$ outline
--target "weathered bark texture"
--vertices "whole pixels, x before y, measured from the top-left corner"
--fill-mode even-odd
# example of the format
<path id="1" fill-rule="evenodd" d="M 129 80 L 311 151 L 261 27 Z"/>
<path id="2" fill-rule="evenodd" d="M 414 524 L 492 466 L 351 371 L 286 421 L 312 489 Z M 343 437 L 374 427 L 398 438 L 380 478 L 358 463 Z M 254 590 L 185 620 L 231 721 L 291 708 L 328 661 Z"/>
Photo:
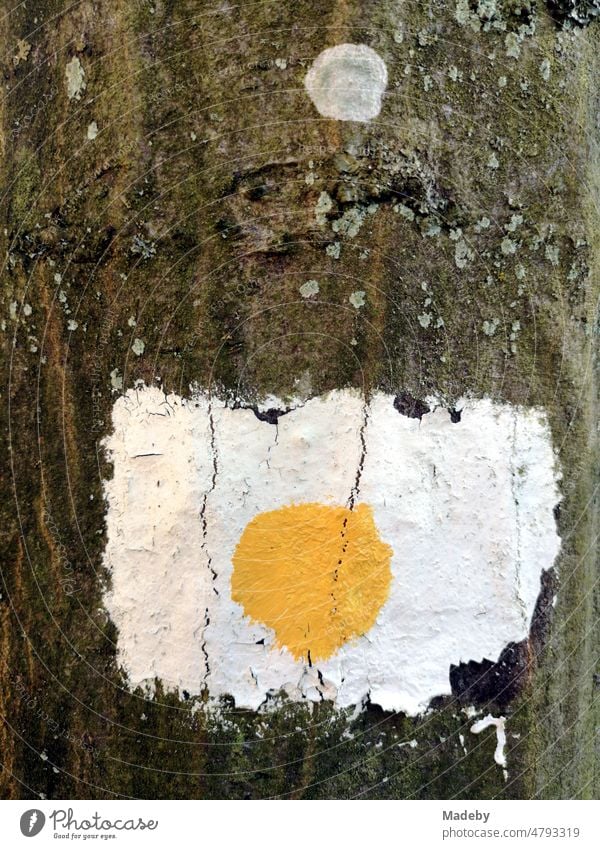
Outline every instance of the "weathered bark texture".
<path id="1" fill-rule="evenodd" d="M 4 9 L 0 19 L 4 89 L 0 112 L 2 205 L 3 429 L 10 464 L 2 484 L 2 573 L 0 667 L 2 797 L 129 797 L 591 797 L 597 792 L 597 590 L 597 400 L 594 380 L 600 239 L 600 24 L 593 20 L 597 4 L 496 0 L 254 2 L 245 4 L 163 0 L 41 0 Z M 314 394 L 342 386 L 380 387 L 410 400 L 441 393 L 449 407 L 463 393 L 547 408 L 563 469 L 562 500 L 557 520 L 564 545 L 556 569 L 546 575 L 529 642 L 508 647 L 499 665 L 463 666 L 451 672 L 455 693 L 417 720 L 369 708 L 353 720 L 324 702 L 311 712 L 294 704 L 267 717 L 237 710 L 220 723 L 159 688 L 154 702 L 127 691 L 115 662 L 115 633 L 102 608 L 104 525 L 102 478 L 112 474 L 98 443 L 108 431 L 115 392 L 139 379 L 184 394 L 192 381 L 254 397 L 265 392 Z M 364 125 L 321 118 L 307 97 L 302 81 L 312 59 L 325 47 L 342 42 L 368 43 L 386 61 L 390 80 L 380 117 Z M 471 703 L 508 716 L 508 781 L 493 760 L 494 730 L 475 737 L 462 707 Z M 309 312 L 297 289 L 308 276 L 321 280 L 321 299 Z M 361 311 L 347 303 L 356 288 L 369 293 Z M 323 191 L 333 202 L 318 220 L 314 210 Z M 346 211 L 349 228 L 331 227 Z"/>

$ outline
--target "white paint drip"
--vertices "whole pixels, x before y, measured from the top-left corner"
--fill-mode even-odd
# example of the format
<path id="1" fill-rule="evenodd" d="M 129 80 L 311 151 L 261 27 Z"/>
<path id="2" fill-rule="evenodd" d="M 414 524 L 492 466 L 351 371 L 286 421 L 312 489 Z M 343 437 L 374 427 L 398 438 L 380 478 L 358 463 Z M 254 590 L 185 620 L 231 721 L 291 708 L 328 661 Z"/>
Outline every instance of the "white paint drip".
<path id="1" fill-rule="evenodd" d="M 549 429 L 544 412 L 481 400 L 462 401 L 462 421 L 453 424 L 446 409 L 439 408 L 417 420 L 397 413 L 391 396 L 377 394 L 370 400 L 366 427 L 364 398 L 355 390 L 340 390 L 309 400 L 279 418 L 277 426 L 259 420 L 250 409 L 232 409 L 200 393 L 188 400 L 143 386 L 118 398 L 113 409 L 114 432 L 104 441 L 114 465 L 114 477 L 104 483 L 108 502 L 106 563 L 113 580 L 105 602 L 118 631 L 118 656 L 132 686 L 152 687 L 155 676 L 168 688 L 199 694 L 206 686 L 212 699 L 230 693 L 239 707 L 256 708 L 281 689 L 294 700 L 330 698 L 340 708 L 361 704 L 366 697 L 383 708 L 418 714 L 434 696 L 450 694 L 449 664 L 497 659 L 507 643 L 526 638 L 540 586 L 540 572 L 552 566 L 560 545 L 552 510 L 560 498 Z M 355 490 L 357 502 L 371 505 L 380 537 L 393 548 L 391 592 L 370 632 L 342 646 L 332 657 L 309 668 L 277 645 L 272 630 L 249 620 L 231 597 L 232 556 L 245 526 L 259 513 L 293 503 L 314 502 L 343 506 Z M 285 406 L 270 398 L 267 407 Z M 364 464 L 355 487 L 361 456 Z"/>
<path id="2" fill-rule="evenodd" d="M 376 117 L 381 109 L 381 100 L 387 85 L 387 68 L 381 57 L 371 48 L 363 44 L 346 44 L 335 45 L 323 51 L 316 59 L 305 77 L 305 86 L 310 98 L 321 115 L 338 120 L 366 122 Z"/>
<path id="3" fill-rule="evenodd" d="M 494 755 L 494 759 L 497 764 L 505 769 L 507 765 L 505 752 L 506 738 L 505 726 L 506 718 L 504 717 L 496 718 L 489 714 L 474 724 L 470 729 L 472 733 L 477 734 L 491 726 L 495 726 L 496 730 L 497 743 Z"/>

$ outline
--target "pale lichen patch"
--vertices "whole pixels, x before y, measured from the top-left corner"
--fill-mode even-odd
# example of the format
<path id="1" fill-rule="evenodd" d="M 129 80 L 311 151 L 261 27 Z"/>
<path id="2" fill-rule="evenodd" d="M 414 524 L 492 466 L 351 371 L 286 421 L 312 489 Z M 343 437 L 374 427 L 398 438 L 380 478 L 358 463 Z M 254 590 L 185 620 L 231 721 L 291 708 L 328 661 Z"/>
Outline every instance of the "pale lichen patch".
<path id="1" fill-rule="evenodd" d="M 352 207 L 344 212 L 343 216 L 332 223 L 332 229 L 339 234 L 349 238 L 353 238 L 357 235 L 361 228 L 364 220 L 364 212 L 358 208 Z"/>
<path id="2" fill-rule="evenodd" d="M 366 293 L 362 290 L 358 290 L 351 293 L 349 297 L 349 301 L 351 305 L 358 309 L 364 306 Z"/>
<path id="3" fill-rule="evenodd" d="M 514 255 L 516 252 L 518 245 L 515 241 L 506 236 L 501 243 L 501 251 L 505 256 Z"/>
<path id="4" fill-rule="evenodd" d="M 495 318 L 489 320 L 484 320 L 482 327 L 485 334 L 490 337 L 494 335 L 500 323 L 499 319 Z"/>
<path id="5" fill-rule="evenodd" d="M 80 100 L 82 94 L 86 87 L 85 77 L 85 73 L 78 56 L 74 56 L 66 66 L 65 73 L 67 88 L 67 92 L 69 99 L 73 99 Z"/>
<path id="6" fill-rule="evenodd" d="M 326 191 L 322 191 L 320 194 L 314 209 L 317 224 L 324 226 L 327 222 L 327 214 L 333 207 L 333 202 L 330 196 Z"/>
<path id="7" fill-rule="evenodd" d="M 311 279 L 302 284 L 299 289 L 300 294 L 304 298 L 309 298 L 319 293 L 319 284 L 317 280 Z"/>
<path id="8" fill-rule="evenodd" d="M 560 545 L 553 510 L 559 498 L 550 430 L 543 411 L 496 404 L 488 399 L 460 402 L 460 424 L 453 422 L 441 405 L 419 418 L 399 414 L 398 398 L 377 392 L 368 399 L 355 390 L 339 390 L 290 407 L 286 400 L 268 396 L 260 406 L 263 411 L 287 410 L 276 423 L 248 408 L 233 408 L 200 392 L 187 400 L 140 384 L 114 401 L 112 434 L 103 442 L 115 470 L 104 486 L 108 503 L 105 563 L 111 574 L 111 587 L 104 600 L 118 632 L 118 657 L 131 685 L 153 688 L 158 677 L 166 689 L 208 694 L 210 700 L 232 695 L 238 708 L 258 709 L 272 692 L 283 689 L 292 700 L 331 700 L 339 710 L 361 704 L 367 699 L 385 709 L 420 714 L 433 697 L 452 694 L 448 668 L 462 658 L 498 658 L 505 645 L 525 639 L 538 596 L 541 571 L 552 566 Z M 271 627 L 246 615 L 231 597 L 233 557 L 246 528 L 258 516 L 293 503 L 343 506 L 354 492 L 357 507 L 370 505 L 379 536 L 392 549 L 390 593 L 370 631 L 344 644 L 330 657 L 311 664 L 278 645 Z"/>
<path id="9" fill-rule="evenodd" d="M 549 81 L 551 74 L 551 68 L 549 60 L 546 58 L 541 61 L 540 67 L 540 73 L 542 77 L 545 81 Z"/>
<path id="10" fill-rule="evenodd" d="M 505 39 L 506 55 L 511 58 L 518 59 L 521 53 L 521 46 L 519 37 L 514 33 L 508 33 Z"/>
<path id="11" fill-rule="evenodd" d="M 456 242 L 455 251 L 455 263 L 458 268 L 461 269 L 465 268 L 468 263 L 474 259 L 474 253 L 463 238 Z"/>
<path id="12" fill-rule="evenodd" d="M 16 52 L 12 59 L 14 67 L 17 67 L 22 61 L 26 61 L 28 57 L 31 50 L 31 45 L 27 41 L 23 39 L 19 39 L 17 43 L 17 47 Z"/>
<path id="13" fill-rule="evenodd" d="M 559 262 L 559 256 L 560 252 L 558 246 L 547 244 L 545 250 L 545 256 L 550 262 L 554 267 L 558 266 Z"/>

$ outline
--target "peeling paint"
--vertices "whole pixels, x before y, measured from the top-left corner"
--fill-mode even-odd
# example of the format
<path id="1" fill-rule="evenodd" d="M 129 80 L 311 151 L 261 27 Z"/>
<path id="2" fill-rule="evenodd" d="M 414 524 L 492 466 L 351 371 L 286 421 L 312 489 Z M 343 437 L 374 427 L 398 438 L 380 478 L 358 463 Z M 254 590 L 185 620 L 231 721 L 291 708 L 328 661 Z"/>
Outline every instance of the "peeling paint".
<path id="1" fill-rule="evenodd" d="M 365 301 L 366 295 L 365 291 L 361 290 L 356 291 L 352 292 L 348 299 L 351 305 L 358 309 L 365 305 Z"/>
<path id="2" fill-rule="evenodd" d="M 120 374 L 118 369 L 116 368 L 111 371 L 110 375 L 112 391 L 116 392 L 120 392 L 123 387 L 123 378 Z"/>
<path id="3" fill-rule="evenodd" d="M 450 694 L 449 665 L 471 660 L 496 659 L 508 643 L 526 638 L 544 570 L 551 567 L 560 545 L 552 510 L 559 499 L 555 463 L 546 416 L 538 409 L 520 409 L 486 400 L 461 400 L 459 421 L 441 407 L 426 409 L 419 418 L 398 415 L 395 397 L 378 393 L 368 401 L 356 390 L 341 390 L 313 398 L 271 420 L 251 409 L 235 408 L 199 392 L 187 400 L 141 386 L 116 399 L 113 409 L 113 433 L 104 443 L 114 464 L 114 477 L 104 483 L 108 503 L 106 563 L 112 579 L 105 595 L 106 607 L 118 630 L 118 656 L 132 686 L 152 687 L 155 676 L 168 688 L 198 694 L 206 688 L 212 699 L 229 693 L 238 706 L 255 709 L 280 690 L 295 700 L 330 699 L 340 708 L 361 704 L 365 698 L 387 709 L 419 714 L 434 696 Z M 391 548 L 391 588 L 372 625 L 355 634 L 325 660 L 298 659 L 271 627 L 248 617 L 232 596 L 234 554 L 246 529 L 258 515 L 290 506 L 316 504 L 353 511 L 368 505 L 381 543 Z M 301 623 L 305 612 L 290 598 L 289 616 Z"/>

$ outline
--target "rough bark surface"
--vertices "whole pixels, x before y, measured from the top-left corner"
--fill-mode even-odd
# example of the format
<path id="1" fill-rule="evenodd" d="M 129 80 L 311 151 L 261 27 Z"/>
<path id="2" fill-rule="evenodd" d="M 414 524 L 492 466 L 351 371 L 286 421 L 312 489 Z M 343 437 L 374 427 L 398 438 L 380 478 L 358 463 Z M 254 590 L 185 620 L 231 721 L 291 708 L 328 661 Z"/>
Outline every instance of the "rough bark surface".
<path id="1" fill-rule="evenodd" d="M 600 26 L 595 3 L 476 0 L 210 3 L 194 0 L 39 1 L 0 13 L 3 81 L 0 121 L 3 388 L 2 433 L 10 463 L 2 484 L 2 584 L 0 604 L 1 797 L 335 797 L 468 798 L 593 797 L 597 792 L 597 559 L 597 399 L 595 383 L 599 260 Z M 112 473 L 98 444 L 108 431 L 114 394 L 139 379 L 185 394 L 191 381 L 252 400 L 264 393 L 312 395 L 342 386 L 381 387 L 417 411 L 426 395 L 441 394 L 450 406 L 464 393 L 547 408 L 564 473 L 558 523 L 564 546 L 554 571 L 546 574 L 530 639 L 478 668 L 471 665 L 452 670 L 454 693 L 417 720 L 368 708 L 354 719 L 323 702 L 311 710 L 293 704 L 267 716 L 224 707 L 219 719 L 158 688 L 154 701 L 128 692 L 115 662 L 115 633 L 102 607 L 104 524 L 102 479 Z M 325 47 L 342 42 L 368 43 L 385 60 L 390 78 L 383 111 L 368 125 L 320 118 L 304 91 L 303 78 L 313 58 Z M 507 715 L 509 780 L 493 761 L 494 731 L 473 737 L 463 707 L 471 703 Z M 313 276 L 321 282 L 320 302 L 308 307 L 297 288 Z M 369 294 L 360 311 L 347 301 L 356 288 Z"/>

